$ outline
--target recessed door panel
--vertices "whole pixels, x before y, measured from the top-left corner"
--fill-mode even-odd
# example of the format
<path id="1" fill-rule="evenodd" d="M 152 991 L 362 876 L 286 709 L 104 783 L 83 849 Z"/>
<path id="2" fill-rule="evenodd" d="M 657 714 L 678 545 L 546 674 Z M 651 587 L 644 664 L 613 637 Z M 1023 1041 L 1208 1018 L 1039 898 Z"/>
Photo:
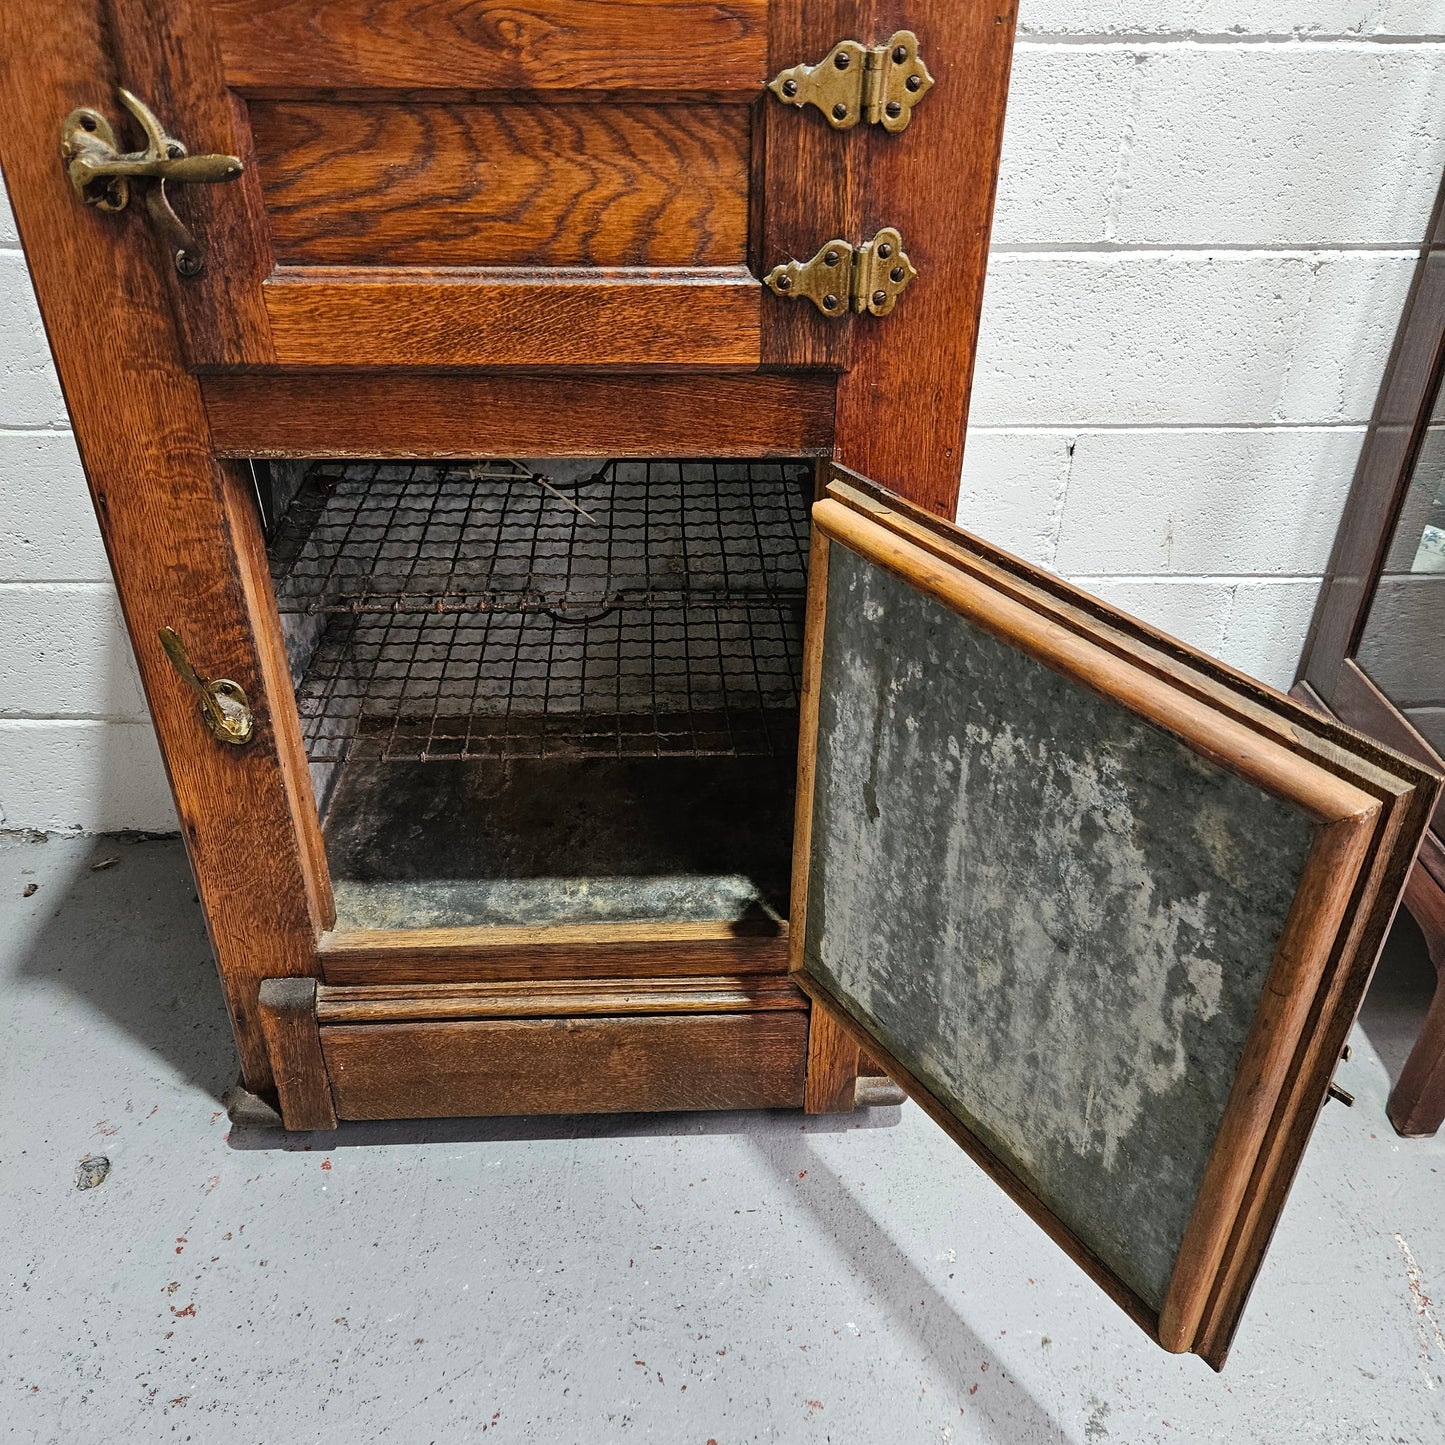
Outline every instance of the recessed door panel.
<path id="1" fill-rule="evenodd" d="M 739 105 L 382 102 L 355 104 L 253 101 L 249 110 L 276 263 L 283 266 L 672 267 L 742 267 L 747 261 L 752 111 Z"/>
<path id="2" fill-rule="evenodd" d="M 121 74 L 190 151 L 238 156 L 245 169 L 239 183 L 175 186 L 177 208 L 207 249 L 204 271 L 171 279 L 192 364 L 199 369 L 528 368 L 755 370 L 763 358 L 762 288 L 756 274 L 766 210 L 762 159 L 771 0 L 724 6 L 696 3 L 433 0 L 423 5 L 334 0 L 327 4 L 232 4 L 225 0 L 113 0 Z M 770 189 L 789 196 L 800 179 L 784 173 Z"/>

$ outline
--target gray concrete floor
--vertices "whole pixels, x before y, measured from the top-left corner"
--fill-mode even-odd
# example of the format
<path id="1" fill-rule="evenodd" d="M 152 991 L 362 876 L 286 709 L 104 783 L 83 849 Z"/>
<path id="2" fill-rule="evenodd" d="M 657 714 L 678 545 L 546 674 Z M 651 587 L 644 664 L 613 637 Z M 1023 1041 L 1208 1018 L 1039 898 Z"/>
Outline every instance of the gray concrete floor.
<path id="1" fill-rule="evenodd" d="M 33 840 L 0 836 L 0 1147 L 5 1291 L 0 1311 L 0 1434 L 17 1441 L 406 1441 L 925 1442 L 1424 1442 L 1445 1442 L 1445 1304 L 1445 1167 L 1445 1140 L 1398 1141 L 1383 1116 L 1385 1093 L 1429 994 L 1428 967 L 1405 930 L 1392 946 L 1340 1079 L 1360 1103 L 1326 1109 L 1225 1375 L 1159 1352 L 912 1106 L 839 1122 L 782 1114 L 351 1125 L 328 1137 L 233 1131 L 219 1100 L 234 1075 L 232 1044 L 180 844 L 105 838 Z M 111 1173 L 88 1192 L 74 1187 L 78 1160 L 103 1152 Z"/>

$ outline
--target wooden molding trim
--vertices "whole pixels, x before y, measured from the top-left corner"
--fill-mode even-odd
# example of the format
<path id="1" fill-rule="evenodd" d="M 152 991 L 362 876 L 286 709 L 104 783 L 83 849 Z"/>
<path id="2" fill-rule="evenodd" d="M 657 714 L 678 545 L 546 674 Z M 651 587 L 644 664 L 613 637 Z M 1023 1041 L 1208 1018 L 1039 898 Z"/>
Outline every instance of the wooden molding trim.
<path id="1" fill-rule="evenodd" d="M 725 924 L 669 924 L 634 924 L 395 931 L 335 931 L 322 936 L 318 952 L 321 974 L 329 985 L 480 983 L 550 979 L 583 979 L 757 975 L 782 974 L 787 971 L 788 926 L 757 932 L 737 930 Z"/>
<path id="2" fill-rule="evenodd" d="M 706 456 L 710 457 L 811 456 L 828 454 L 833 444 L 836 376 L 815 372 L 786 375 L 730 374 L 702 377 L 658 373 L 620 376 L 442 374 L 392 373 L 207 375 L 200 382 L 215 449 L 224 457 L 471 458 L 559 455 L 585 457 Z"/>
<path id="3" fill-rule="evenodd" d="M 770 1108 L 797 1108 L 803 1101 L 808 1022 L 806 1013 L 791 1008 L 766 1011 L 571 1018 L 481 1019 L 328 1025 L 320 1033 L 339 1116 L 348 1119 L 366 1119 Z"/>
<path id="4" fill-rule="evenodd" d="M 259 989 L 259 1010 L 285 1125 L 290 1130 L 333 1130 L 337 1122 L 326 1065 L 323 1057 L 317 1013 L 318 986 L 313 978 L 264 979 Z"/>
<path id="5" fill-rule="evenodd" d="M 550 980 L 541 985 L 528 981 L 462 985 L 341 987 L 323 986 L 317 991 L 316 1014 L 320 1025 L 435 1020 L 751 1012 L 809 1009 L 808 998 L 786 977 L 723 977 L 632 979 Z"/>

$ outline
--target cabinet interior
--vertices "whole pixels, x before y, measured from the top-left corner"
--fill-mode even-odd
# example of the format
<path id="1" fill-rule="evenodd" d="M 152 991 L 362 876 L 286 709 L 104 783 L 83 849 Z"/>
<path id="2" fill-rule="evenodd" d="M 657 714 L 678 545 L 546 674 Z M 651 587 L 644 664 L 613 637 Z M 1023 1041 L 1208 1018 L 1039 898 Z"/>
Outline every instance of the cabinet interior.
<path id="1" fill-rule="evenodd" d="M 272 577 L 342 929 L 408 929 L 628 922 L 723 922 L 774 928 L 786 914 L 790 875 L 810 504 L 815 481 L 812 461 L 313 461 L 256 465 Z"/>

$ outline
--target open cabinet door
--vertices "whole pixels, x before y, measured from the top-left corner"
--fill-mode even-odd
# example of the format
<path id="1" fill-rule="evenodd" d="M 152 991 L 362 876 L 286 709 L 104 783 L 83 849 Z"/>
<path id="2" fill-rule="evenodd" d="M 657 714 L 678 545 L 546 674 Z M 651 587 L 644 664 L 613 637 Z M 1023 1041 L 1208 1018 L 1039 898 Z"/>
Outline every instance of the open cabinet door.
<path id="1" fill-rule="evenodd" d="M 1165 1348 L 1222 1363 L 1360 1000 L 1439 785 L 1431 773 L 839 469 L 815 512 L 792 946 L 794 979 Z"/>

